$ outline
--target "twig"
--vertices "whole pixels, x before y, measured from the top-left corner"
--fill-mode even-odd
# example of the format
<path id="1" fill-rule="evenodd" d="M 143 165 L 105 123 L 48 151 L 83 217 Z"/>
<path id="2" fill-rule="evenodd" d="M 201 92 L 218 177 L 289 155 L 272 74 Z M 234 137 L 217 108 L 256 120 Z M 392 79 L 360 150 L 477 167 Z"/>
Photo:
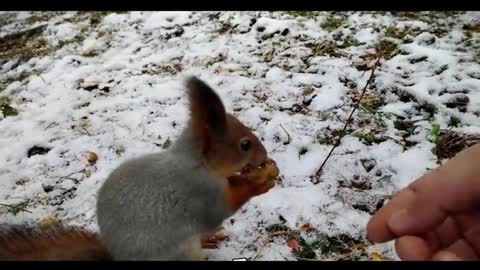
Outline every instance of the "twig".
<path id="1" fill-rule="evenodd" d="M 53 125 L 57 123 L 55 122 L 51 122 L 44 130 L 45 130 L 49 128 Z"/>
<path id="2" fill-rule="evenodd" d="M 46 84 L 47 84 L 43 77 L 40 75 L 38 75 L 39 78 Z"/>
<path id="3" fill-rule="evenodd" d="M 81 128 L 88 136 L 92 136 L 91 135 L 86 128 L 82 127 Z"/>
<path id="4" fill-rule="evenodd" d="M 0 206 L 8 208 L 13 209 L 20 212 L 20 211 L 29 212 L 27 213 L 32 213 L 32 212 L 28 210 L 27 211 L 25 207 L 20 207 L 16 205 L 12 205 L 0 203 Z"/>
<path id="5" fill-rule="evenodd" d="M 297 257 L 297 260 L 300 261 L 313 261 L 317 262 L 318 261 L 322 261 L 322 260 L 321 258 L 309 259 L 310 258 Z"/>
<path id="6" fill-rule="evenodd" d="M 375 71 L 379 63 L 381 58 L 381 54 L 380 53 L 375 63 L 372 68 L 372 70 L 370 76 L 365 85 L 358 100 L 350 114 L 336 142 L 330 151 L 320 167 L 317 171 L 315 175 L 318 177 L 320 174 L 323 168 L 335 149 L 339 145 L 341 140 L 345 134 L 345 132 L 348 126 L 352 119 L 352 117 L 355 112 L 358 108 L 367 89 L 373 80 Z"/>
<path id="7" fill-rule="evenodd" d="M 290 135 L 287 131 L 282 125 L 281 123 L 280 126 L 286 134 L 287 136 L 287 144 L 291 143 L 292 139 Z"/>
<path id="8" fill-rule="evenodd" d="M 78 180 L 70 177 L 72 176 L 72 175 L 80 173 L 84 173 L 86 170 L 87 169 L 82 169 L 82 170 L 68 174 L 69 175 L 59 177 L 59 180 L 66 179 L 68 179 L 73 181 L 77 181 L 78 183 Z"/>
<path id="9" fill-rule="evenodd" d="M 269 242 L 276 236 L 284 235 L 288 235 L 292 233 L 288 231 L 277 231 L 279 232 L 274 232 L 269 234 L 263 242 L 259 250 L 253 259 L 253 260 L 257 260 L 262 254 Z"/>

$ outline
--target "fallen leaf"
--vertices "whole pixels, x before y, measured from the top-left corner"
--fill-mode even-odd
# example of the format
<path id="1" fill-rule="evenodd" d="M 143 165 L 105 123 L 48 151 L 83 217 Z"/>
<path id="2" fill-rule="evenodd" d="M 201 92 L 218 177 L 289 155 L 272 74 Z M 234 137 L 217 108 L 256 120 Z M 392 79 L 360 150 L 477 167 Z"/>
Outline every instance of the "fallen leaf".
<path id="1" fill-rule="evenodd" d="M 382 257 L 379 253 L 375 252 L 372 252 L 374 253 L 370 253 L 372 254 L 370 255 L 373 261 L 384 261 Z"/>
<path id="2" fill-rule="evenodd" d="M 59 226 L 63 225 L 62 224 L 61 221 L 54 218 L 46 218 L 41 221 L 40 226 L 44 228 Z"/>
<path id="3" fill-rule="evenodd" d="M 312 94 L 315 90 L 315 88 L 313 86 L 309 85 L 305 87 L 303 93 L 306 96 L 308 96 Z"/>
<path id="4" fill-rule="evenodd" d="M 291 239 L 293 240 L 289 240 L 287 243 L 287 244 L 291 249 L 296 250 L 296 251 L 301 249 L 301 247 L 297 240 Z"/>
<path id="5" fill-rule="evenodd" d="M 300 230 L 310 232 L 308 231 L 312 231 L 315 229 L 309 224 L 307 223 L 303 225 L 300 227 Z"/>

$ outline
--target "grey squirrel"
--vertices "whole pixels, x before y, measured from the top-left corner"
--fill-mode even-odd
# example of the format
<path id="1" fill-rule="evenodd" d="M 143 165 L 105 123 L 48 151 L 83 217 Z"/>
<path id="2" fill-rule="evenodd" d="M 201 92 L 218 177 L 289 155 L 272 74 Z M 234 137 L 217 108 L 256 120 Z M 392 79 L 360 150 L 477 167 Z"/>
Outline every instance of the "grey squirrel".
<path id="1" fill-rule="evenodd" d="M 172 146 L 164 151 L 128 160 L 112 171 L 99 190 L 97 200 L 97 219 L 99 227 L 98 234 L 74 228 L 58 227 L 40 230 L 15 229 L 0 235 L 0 260 L 203 260 L 201 248 L 214 239 L 217 228 L 251 198 L 264 193 L 272 188 L 279 173 L 278 168 L 273 160 L 269 158 L 266 150 L 259 139 L 250 130 L 231 114 L 227 113 L 220 98 L 212 88 L 196 77 L 191 77 L 186 80 L 186 87 L 188 91 L 190 116 L 189 123 Z"/>

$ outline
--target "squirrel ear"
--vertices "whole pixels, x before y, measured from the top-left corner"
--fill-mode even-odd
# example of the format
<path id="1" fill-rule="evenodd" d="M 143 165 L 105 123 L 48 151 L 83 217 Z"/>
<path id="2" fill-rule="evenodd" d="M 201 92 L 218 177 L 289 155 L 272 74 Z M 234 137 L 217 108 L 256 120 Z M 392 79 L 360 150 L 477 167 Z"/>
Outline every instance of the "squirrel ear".
<path id="1" fill-rule="evenodd" d="M 223 103 L 217 93 L 204 82 L 196 77 L 189 77 L 186 82 L 186 85 L 188 90 L 192 123 L 195 133 L 203 139 L 210 135 L 223 135 L 227 128 L 227 115 Z"/>

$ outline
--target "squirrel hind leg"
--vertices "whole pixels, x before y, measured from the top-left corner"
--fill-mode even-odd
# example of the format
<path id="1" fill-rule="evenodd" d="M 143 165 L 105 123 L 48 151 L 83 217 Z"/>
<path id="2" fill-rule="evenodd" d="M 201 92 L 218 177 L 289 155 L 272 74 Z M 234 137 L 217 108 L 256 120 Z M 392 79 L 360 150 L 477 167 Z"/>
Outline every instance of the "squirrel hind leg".
<path id="1" fill-rule="evenodd" d="M 229 239 L 229 237 L 221 230 L 224 228 L 221 228 L 216 231 L 212 233 L 208 233 L 204 234 L 201 238 L 201 241 L 202 249 L 216 249 L 218 248 L 218 244 L 222 241 Z"/>

